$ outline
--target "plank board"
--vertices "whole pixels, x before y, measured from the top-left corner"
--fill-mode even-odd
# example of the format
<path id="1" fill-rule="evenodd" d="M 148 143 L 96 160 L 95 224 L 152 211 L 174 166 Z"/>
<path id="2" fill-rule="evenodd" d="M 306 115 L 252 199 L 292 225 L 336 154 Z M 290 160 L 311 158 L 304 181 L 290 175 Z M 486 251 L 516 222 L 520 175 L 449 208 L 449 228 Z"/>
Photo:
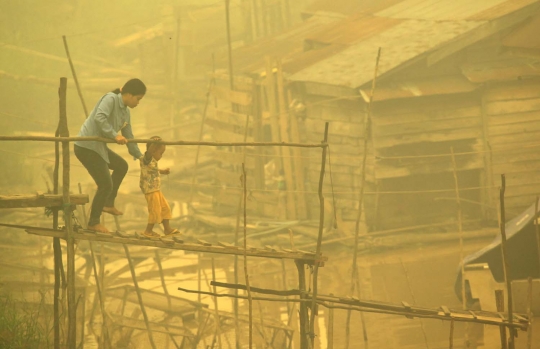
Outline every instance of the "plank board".
<path id="1" fill-rule="evenodd" d="M 486 113 L 489 115 L 500 115 L 505 114 L 527 112 L 540 110 L 540 98 L 533 98 L 531 99 L 516 100 L 502 101 L 498 101 L 488 102 L 486 105 Z"/>
<path id="2" fill-rule="evenodd" d="M 217 127 L 222 126 L 235 126 L 239 127 L 243 130 L 245 126 L 246 122 L 246 115 L 222 109 L 210 108 L 206 117 L 206 121 L 209 125 Z M 252 130 L 253 123 L 251 118 L 248 128 Z"/>
<path id="3" fill-rule="evenodd" d="M 244 142 L 244 135 L 219 128 L 213 128 L 211 133 L 212 133 L 213 140 L 219 142 Z M 246 142 L 254 142 L 253 137 L 249 136 L 248 136 L 245 141 Z"/>
<path id="4" fill-rule="evenodd" d="M 233 91 L 227 88 L 213 85 L 212 90 L 212 94 L 218 98 L 218 99 L 222 99 L 238 105 L 247 106 L 251 105 L 252 97 L 251 93 L 239 91 Z"/>

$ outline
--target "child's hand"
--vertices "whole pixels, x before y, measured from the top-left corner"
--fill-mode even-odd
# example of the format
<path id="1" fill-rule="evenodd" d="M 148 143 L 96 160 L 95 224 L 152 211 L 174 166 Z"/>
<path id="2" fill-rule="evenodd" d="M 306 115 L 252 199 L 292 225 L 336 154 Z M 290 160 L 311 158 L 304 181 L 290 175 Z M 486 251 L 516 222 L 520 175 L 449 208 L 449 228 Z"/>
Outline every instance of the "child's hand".
<path id="1" fill-rule="evenodd" d="M 165 168 L 167 169 L 161 169 L 159 170 L 160 174 L 162 174 L 169 175 L 170 173 L 170 168 Z"/>
<path id="2" fill-rule="evenodd" d="M 128 140 L 124 137 L 121 135 L 117 135 L 115 138 L 116 143 L 119 144 L 127 144 L 128 142 Z"/>

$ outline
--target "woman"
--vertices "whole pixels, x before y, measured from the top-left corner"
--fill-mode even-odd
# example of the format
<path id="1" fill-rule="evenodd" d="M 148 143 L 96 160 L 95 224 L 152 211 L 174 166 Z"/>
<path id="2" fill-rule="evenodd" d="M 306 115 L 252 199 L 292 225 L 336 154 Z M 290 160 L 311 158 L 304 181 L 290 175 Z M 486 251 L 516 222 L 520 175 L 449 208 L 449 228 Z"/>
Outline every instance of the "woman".
<path id="1" fill-rule="evenodd" d="M 109 233 L 108 229 L 100 224 L 101 213 L 105 212 L 114 215 L 124 214 L 113 205 L 120 185 L 128 169 L 128 164 L 124 159 L 108 148 L 106 143 L 94 141 L 76 141 L 74 147 L 75 155 L 88 171 L 96 183 L 98 188 L 92 203 L 90 216 L 87 229 L 104 233 Z M 91 113 L 82 126 L 78 136 L 95 136 L 113 139 L 119 144 L 127 144 L 129 153 L 139 160 L 143 155 L 136 143 L 128 143 L 128 139 L 134 139 L 130 121 L 130 112 L 128 108 L 135 108 L 146 93 L 146 87 L 140 79 L 130 79 L 121 89 L 117 89 L 104 95 L 98 102 Z M 108 171 L 112 169 L 112 174 Z"/>

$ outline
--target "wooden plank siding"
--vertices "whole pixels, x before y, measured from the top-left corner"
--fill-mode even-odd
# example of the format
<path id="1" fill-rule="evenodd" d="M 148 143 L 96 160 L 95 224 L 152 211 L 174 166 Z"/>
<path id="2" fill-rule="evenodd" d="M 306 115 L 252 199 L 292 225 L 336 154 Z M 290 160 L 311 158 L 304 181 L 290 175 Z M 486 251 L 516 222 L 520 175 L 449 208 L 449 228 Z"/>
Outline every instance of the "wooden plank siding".
<path id="1" fill-rule="evenodd" d="M 488 121 L 488 136 L 491 149 L 492 169 L 492 180 L 496 186 L 500 185 L 500 175 L 504 173 L 506 177 L 506 205 L 511 217 L 530 205 L 540 192 L 540 82 L 536 79 L 531 81 L 519 81 L 494 84 L 486 88 L 483 97 L 485 101 L 485 110 Z M 498 189 L 493 187 L 492 192 L 497 193 Z"/>
<path id="2" fill-rule="evenodd" d="M 302 133 L 306 142 L 319 142 L 323 139 L 324 123 L 330 121 L 328 138 L 329 152 L 326 161 L 326 172 L 323 189 L 328 207 L 332 206 L 334 201 L 339 216 L 346 220 L 356 220 L 358 205 L 358 195 L 360 187 L 362 166 L 364 138 L 364 121 L 366 104 L 362 101 L 360 96 L 355 99 L 337 99 L 333 97 L 313 95 L 306 95 L 307 115 L 303 123 L 303 129 Z M 321 155 L 319 150 L 312 150 L 304 153 L 307 157 L 309 185 L 310 191 L 308 195 L 312 220 L 318 216 L 318 203 L 317 190 L 321 165 Z M 372 142 L 369 142 L 367 151 L 368 155 L 366 166 L 366 180 L 373 180 L 374 167 Z M 354 94 L 350 91 L 344 91 L 349 96 Z M 328 220 L 333 220 L 329 215 Z"/>

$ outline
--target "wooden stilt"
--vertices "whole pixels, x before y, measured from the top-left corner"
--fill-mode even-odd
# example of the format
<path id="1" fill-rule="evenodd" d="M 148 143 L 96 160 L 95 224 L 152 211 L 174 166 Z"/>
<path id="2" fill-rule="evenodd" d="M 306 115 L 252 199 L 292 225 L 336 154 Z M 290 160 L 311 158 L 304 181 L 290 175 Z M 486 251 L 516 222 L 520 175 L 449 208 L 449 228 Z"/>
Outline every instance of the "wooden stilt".
<path id="1" fill-rule="evenodd" d="M 460 235 L 460 251 L 461 273 L 461 287 L 462 303 L 463 309 L 467 309 L 467 300 L 465 288 L 464 248 L 463 241 L 462 216 L 462 210 L 459 189 L 459 185 L 457 173 L 457 167 L 453 147 L 451 147 L 451 157 L 453 172 L 456 199 L 457 211 L 457 219 L 458 231 Z"/>
<path id="2" fill-rule="evenodd" d="M 451 320 L 450 327 L 449 344 L 449 349 L 453 349 L 454 346 L 453 345 L 454 327 L 454 320 Z"/>
<path id="3" fill-rule="evenodd" d="M 60 313 L 59 308 L 60 286 L 60 269 L 63 268 L 62 261 L 62 252 L 59 238 L 53 238 L 54 268 L 54 299 L 53 303 L 54 325 L 54 349 L 60 349 Z M 58 195 L 59 181 L 59 143 L 55 141 L 55 161 L 53 173 L 53 193 Z M 58 209 L 53 209 L 53 229 L 58 229 Z M 55 135 L 57 138 L 59 135 L 60 119 Z M 59 91 L 59 97 L 60 95 L 60 89 Z"/>
<path id="4" fill-rule="evenodd" d="M 496 307 L 498 312 L 504 312 L 504 291 L 500 290 L 496 290 L 495 293 L 496 303 Z M 508 349 L 508 346 L 506 332 L 506 327 L 504 326 L 500 326 L 500 330 L 501 348 L 504 349 Z"/>
<path id="5" fill-rule="evenodd" d="M 216 336 L 219 347 L 217 347 L 222 348 L 221 333 L 221 325 L 220 318 L 219 314 L 218 301 L 217 297 L 213 297 L 214 302 L 215 318 L 215 338 Z M 211 258 L 212 276 L 212 280 L 214 281 L 216 280 L 215 269 L 214 257 Z M 213 292 L 216 293 L 216 288 L 217 287 L 213 286 Z"/>
<path id="6" fill-rule="evenodd" d="M 319 229 L 316 250 L 316 254 L 318 257 L 321 253 L 322 236 L 324 228 L 324 204 L 323 187 L 326 163 L 327 152 L 328 148 L 325 146 L 322 150 L 321 168 L 319 180 L 318 193 L 320 209 L 319 216 Z M 311 309 L 311 316 L 309 322 L 309 327 L 310 347 L 314 349 L 315 327 L 315 317 L 317 314 L 317 305 L 316 300 L 318 289 L 318 271 L 321 261 L 315 261 L 313 268 L 312 300 Z M 329 124 L 327 121 L 325 124 L 324 136 L 322 144 L 327 145 Z"/>
<path id="7" fill-rule="evenodd" d="M 329 314 L 327 327 L 328 325 L 327 332 L 327 349 L 333 349 L 333 341 L 334 327 L 333 329 L 334 321 L 334 310 L 333 308 L 329 308 L 328 312 Z M 331 297 L 334 294 L 330 294 Z M 330 303 L 331 306 L 334 303 Z"/>
<path id="8" fill-rule="evenodd" d="M 513 303 L 511 277 L 509 274 L 508 258 L 507 251 L 507 242 L 505 226 L 505 205 L 504 198 L 506 186 L 505 181 L 505 176 L 503 173 L 501 176 L 500 203 L 500 209 L 501 221 L 500 226 L 501 234 L 502 240 L 501 238 L 502 257 L 507 293 L 508 320 L 511 325 L 513 321 Z M 508 345 L 509 349 L 515 349 L 514 340 L 515 333 L 511 328 L 510 331 L 509 340 Z"/>
<path id="9" fill-rule="evenodd" d="M 245 163 L 242 163 L 242 177 L 244 209 L 244 220 L 243 224 L 244 228 L 244 271 L 246 286 L 248 297 L 249 321 L 249 348 L 251 349 L 253 346 L 253 336 L 252 332 L 253 322 L 252 297 L 251 293 L 247 263 L 247 206 L 247 180 L 245 168 Z"/>
<path id="10" fill-rule="evenodd" d="M 64 218 L 67 234 L 67 262 L 68 304 L 68 339 L 67 344 L 69 348 L 76 348 L 76 314 L 75 263 L 74 236 L 71 219 L 72 211 L 72 207 L 70 203 L 70 166 L 69 141 L 62 142 L 63 190 L 63 204 Z M 61 137 L 69 137 L 69 133 L 67 120 L 66 101 L 67 78 L 60 78 L 60 118 L 59 133 Z"/>
<path id="11" fill-rule="evenodd" d="M 532 313 L 532 300 L 533 286 L 533 282 L 532 277 L 528 277 L 528 286 L 527 307 L 527 313 L 529 320 L 529 326 L 527 336 L 527 349 L 531 349 L 532 347 L 532 337 L 533 331 L 532 324 L 534 317 Z"/>
<path id="12" fill-rule="evenodd" d="M 235 246 L 238 246 L 239 240 L 240 219 L 242 207 L 243 197 L 243 192 L 238 199 L 237 213 L 235 231 Z M 238 349 L 240 348 L 240 330 L 238 324 L 238 299 L 235 298 L 234 301 L 235 329 L 235 336 L 236 340 L 235 347 Z M 238 283 L 238 255 L 235 255 L 234 260 L 234 279 L 235 283 Z M 249 115 L 246 115 L 246 122 L 244 130 L 244 141 L 246 141 L 248 133 L 249 127 Z M 246 151 L 245 146 L 242 150 L 242 154 L 243 158 L 242 162 L 245 163 L 246 157 Z M 235 295 L 238 295 L 238 290 L 235 290 Z"/>
<path id="13" fill-rule="evenodd" d="M 300 328 L 300 349 L 308 349 L 311 343 L 310 341 L 310 337 L 308 336 L 309 328 L 308 308 L 306 302 L 300 302 L 300 312 L 299 316 Z M 299 280 L 299 291 L 301 292 L 300 297 L 301 300 L 305 300 L 307 299 L 303 292 L 306 292 L 305 271 L 305 264 L 300 260 L 294 260 L 297 267 Z"/>
<path id="14" fill-rule="evenodd" d="M 148 316 L 145 309 L 141 293 L 139 288 L 133 263 L 130 256 L 129 249 L 127 245 L 123 244 L 124 249 L 126 257 L 128 261 L 133 281 L 137 295 L 142 314 L 145 322 L 148 333 L 150 343 L 153 349 L 156 349 L 156 345 L 155 345 L 153 337 L 151 328 L 149 322 Z"/>

